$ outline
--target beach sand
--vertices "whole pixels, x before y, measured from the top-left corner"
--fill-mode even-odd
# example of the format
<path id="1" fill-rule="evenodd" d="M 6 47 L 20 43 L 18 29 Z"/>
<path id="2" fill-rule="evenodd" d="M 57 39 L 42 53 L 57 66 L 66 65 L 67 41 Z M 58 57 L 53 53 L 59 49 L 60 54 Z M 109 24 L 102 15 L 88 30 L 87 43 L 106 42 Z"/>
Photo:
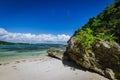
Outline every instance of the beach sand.
<path id="1" fill-rule="evenodd" d="M 64 63 L 60 60 L 56 59 L 46 56 L 43 56 L 39 58 L 29 59 L 24 59 L 8 62 L 10 63 L 2 63 L 0 66 L 0 80 L 109 80 L 100 75 L 93 72 L 86 71 L 81 69 L 77 69 L 67 65 L 63 64 Z"/>

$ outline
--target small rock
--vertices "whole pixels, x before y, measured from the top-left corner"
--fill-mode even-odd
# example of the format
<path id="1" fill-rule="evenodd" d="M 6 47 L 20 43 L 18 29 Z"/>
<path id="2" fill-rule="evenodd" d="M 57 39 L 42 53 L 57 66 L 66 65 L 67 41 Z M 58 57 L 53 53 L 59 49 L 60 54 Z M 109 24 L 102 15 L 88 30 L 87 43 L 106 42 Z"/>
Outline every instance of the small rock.
<path id="1" fill-rule="evenodd" d="M 112 80 L 115 80 L 115 75 L 113 71 L 111 69 L 107 68 L 105 71 L 106 76 Z"/>
<path id="2" fill-rule="evenodd" d="M 47 50 L 48 55 L 55 58 L 62 60 L 63 55 L 64 51 L 57 50 L 53 49 L 48 49 L 50 50 Z"/>

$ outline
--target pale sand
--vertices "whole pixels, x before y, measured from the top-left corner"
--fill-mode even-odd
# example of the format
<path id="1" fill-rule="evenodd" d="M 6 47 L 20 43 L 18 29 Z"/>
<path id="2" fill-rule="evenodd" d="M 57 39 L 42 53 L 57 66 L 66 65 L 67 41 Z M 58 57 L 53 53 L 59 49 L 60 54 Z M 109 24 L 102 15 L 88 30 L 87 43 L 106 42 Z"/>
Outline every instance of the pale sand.
<path id="1" fill-rule="evenodd" d="M 99 75 L 95 73 L 90 72 L 82 70 L 83 69 L 71 69 L 71 67 L 69 66 L 65 66 L 62 62 L 62 61 L 52 58 L 46 56 L 44 57 L 34 59 L 30 59 L 15 61 L 8 64 L 2 65 L 0 65 L 0 80 L 109 80 L 105 78 L 104 77 Z"/>

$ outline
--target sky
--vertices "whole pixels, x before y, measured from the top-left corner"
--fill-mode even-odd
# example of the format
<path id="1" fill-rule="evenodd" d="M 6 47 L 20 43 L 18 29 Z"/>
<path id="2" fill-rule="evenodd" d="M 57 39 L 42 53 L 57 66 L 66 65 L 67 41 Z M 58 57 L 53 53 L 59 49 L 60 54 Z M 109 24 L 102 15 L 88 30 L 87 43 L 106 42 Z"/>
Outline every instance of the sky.
<path id="1" fill-rule="evenodd" d="M 10 41 L 15 42 L 21 42 L 38 43 L 42 43 L 47 42 L 47 43 L 51 42 L 55 43 L 54 42 L 58 43 L 61 42 L 65 42 L 73 35 L 74 31 L 81 27 L 88 22 L 89 18 L 96 16 L 98 14 L 104 10 L 106 6 L 113 3 L 115 1 L 113 0 L 0 0 L 0 40 Z M 34 41 L 33 39 L 34 37 Z"/>

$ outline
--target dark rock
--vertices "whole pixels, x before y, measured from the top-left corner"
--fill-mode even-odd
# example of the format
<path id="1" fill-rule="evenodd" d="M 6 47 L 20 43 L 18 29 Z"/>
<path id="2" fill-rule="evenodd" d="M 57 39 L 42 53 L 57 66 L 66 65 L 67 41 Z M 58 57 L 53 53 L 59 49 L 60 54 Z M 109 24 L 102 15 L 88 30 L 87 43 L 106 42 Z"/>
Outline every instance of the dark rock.
<path id="1" fill-rule="evenodd" d="M 48 49 L 50 50 L 47 50 L 48 55 L 55 58 L 62 60 L 63 55 L 64 51 L 52 49 Z"/>
<path id="2" fill-rule="evenodd" d="M 80 45 L 81 44 L 76 43 L 74 39 L 74 37 L 73 37 L 68 41 L 68 45 L 65 54 L 64 52 L 64 57 L 68 57 L 63 59 L 70 59 L 74 61 L 79 65 L 86 68 L 87 69 L 93 70 L 94 71 L 109 78 L 110 79 L 114 80 L 116 78 L 120 77 L 120 47 L 117 43 L 113 44 L 108 43 L 110 42 L 105 41 L 101 41 L 92 45 L 92 49 L 91 51 L 87 51 L 83 49 Z"/>
<path id="3" fill-rule="evenodd" d="M 111 79 L 114 80 L 115 79 L 115 75 L 113 71 L 110 69 L 108 67 L 105 71 L 105 75 Z"/>

